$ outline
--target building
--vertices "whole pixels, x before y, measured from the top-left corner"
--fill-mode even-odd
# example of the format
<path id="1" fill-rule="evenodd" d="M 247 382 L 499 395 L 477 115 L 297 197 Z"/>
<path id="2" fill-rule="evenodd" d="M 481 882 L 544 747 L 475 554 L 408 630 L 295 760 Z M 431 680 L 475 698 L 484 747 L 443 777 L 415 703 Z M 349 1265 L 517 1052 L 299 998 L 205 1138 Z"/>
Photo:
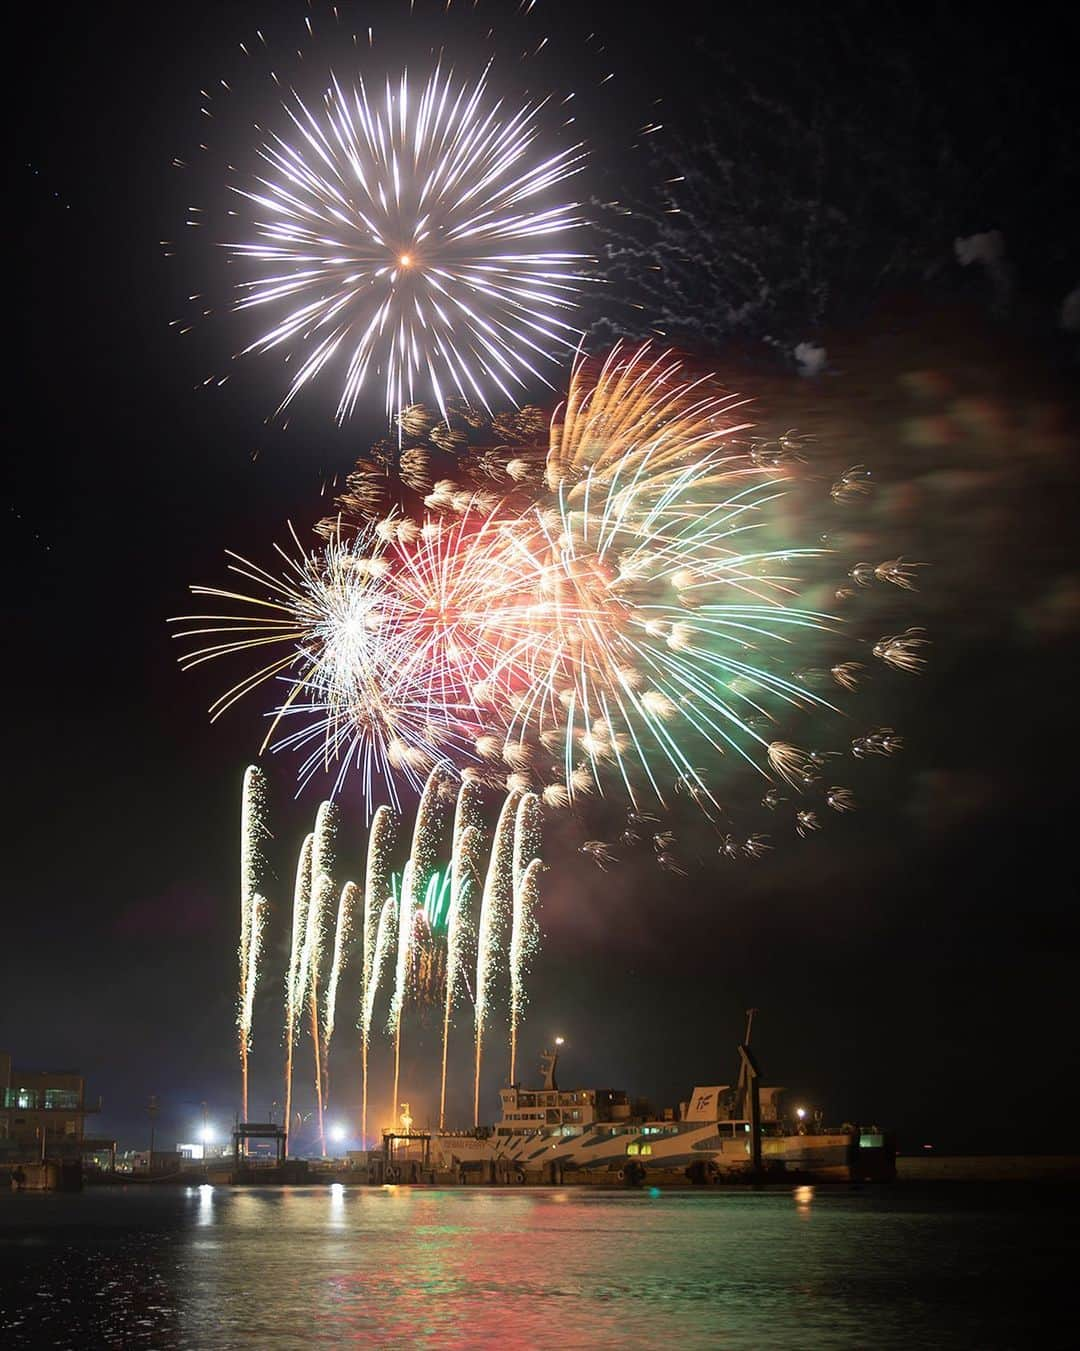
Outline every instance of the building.
<path id="1" fill-rule="evenodd" d="M 104 1142 L 86 1140 L 85 1116 L 100 1111 L 100 1103 L 90 1106 L 86 1104 L 84 1079 L 77 1071 L 29 1069 L 14 1066 L 10 1053 L 0 1052 L 0 1158 L 74 1158 Z"/>

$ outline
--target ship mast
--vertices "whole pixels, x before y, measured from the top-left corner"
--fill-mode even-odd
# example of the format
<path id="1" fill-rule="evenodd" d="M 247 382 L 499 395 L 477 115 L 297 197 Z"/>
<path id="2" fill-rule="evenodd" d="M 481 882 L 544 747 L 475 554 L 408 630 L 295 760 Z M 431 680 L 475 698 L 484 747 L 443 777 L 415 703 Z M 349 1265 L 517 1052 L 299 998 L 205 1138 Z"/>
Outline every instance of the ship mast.
<path id="1" fill-rule="evenodd" d="M 753 1018 L 758 1009 L 752 1008 L 746 1011 L 747 1021 L 744 1042 L 739 1046 L 740 1066 L 737 1089 L 742 1115 L 750 1124 L 751 1171 L 757 1175 L 761 1170 L 761 1121 L 760 1098 L 760 1070 L 750 1048 Z"/>

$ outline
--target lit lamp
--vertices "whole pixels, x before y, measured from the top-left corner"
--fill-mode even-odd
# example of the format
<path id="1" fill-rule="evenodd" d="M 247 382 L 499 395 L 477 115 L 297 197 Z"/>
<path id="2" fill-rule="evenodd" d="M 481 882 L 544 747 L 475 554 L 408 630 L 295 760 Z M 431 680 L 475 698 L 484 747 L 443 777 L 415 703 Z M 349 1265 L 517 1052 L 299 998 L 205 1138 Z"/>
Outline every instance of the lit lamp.
<path id="1" fill-rule="evenodd" d="M 340 1143 L 344 1141 L 346 1137 L 346 1127 L 340 1123 L 336 1123 L 330 1129 L 330 1139 L 336 1143 Z"/>

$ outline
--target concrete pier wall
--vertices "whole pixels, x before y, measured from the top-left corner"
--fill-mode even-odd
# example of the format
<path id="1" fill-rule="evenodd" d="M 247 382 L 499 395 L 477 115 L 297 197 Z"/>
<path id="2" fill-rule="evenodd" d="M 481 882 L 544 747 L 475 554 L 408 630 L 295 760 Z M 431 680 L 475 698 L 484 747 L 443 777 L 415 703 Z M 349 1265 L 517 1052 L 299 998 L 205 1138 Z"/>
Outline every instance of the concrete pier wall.
<path id="1" fill-rule="evenodd" d="M 954 1156 L 927 1154 L 906 1156 L 898 1155 L 896 1163 L 898 1181 L 966 1181 L 981 1182 L 1014 1180 L 1021 1181 L 1080 1181 L 1080 1155 L 1050 1155 L 1044 1156 L 1020 1155 Z"/>

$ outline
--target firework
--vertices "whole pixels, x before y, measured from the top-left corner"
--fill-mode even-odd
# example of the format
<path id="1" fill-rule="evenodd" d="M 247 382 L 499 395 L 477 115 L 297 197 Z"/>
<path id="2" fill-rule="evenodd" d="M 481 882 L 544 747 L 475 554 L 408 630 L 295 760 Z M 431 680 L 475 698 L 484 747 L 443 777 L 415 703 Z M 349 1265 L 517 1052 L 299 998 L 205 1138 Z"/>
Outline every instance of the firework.
<path id="1" fill-rule="evenodd" d="M 394 987 L 391 1001 L 387 1028 L 394 1040 L 394 1062 L 392 1095 L 391 1099 L 392 1111 L 396 1115 L 400 1080 L 400 1067 L 403 1019 L 413 942 L 415 907 L 413 903 L 414 891 L 413 882 L 414 866 L 410 858 L 403 871 L 400 891 L 397 901 L 397 943 Z"/>
<path id="2" fill-rule="evenodd" d="M 548 152 L 541 148 L 547 99 L 510 108 L 489 96 L 486 70 L 474 83 L 464 82 L 438 65 L 417 89 L 406 74 L 371 91 L 361 76 L 347 85 L 332 74 L 320 104 L 308 106 L 294 93 L 283 109 L 288 122 L 259 145 L 260 172 L 236 188 L 252 237 L 229 248 L 244 274 L 235 308 L 271 318 L 244 352 L 287 352 L 295 371 L 281 409 L 318 376 L 333 371 L 339 390 L 337 419 L 344 422 L 372 377 L 382 376 L 387 413 L 391 416 L 421 392 L 445 411 L 451 392 L 486 405 L 489 390 L 508 398 L 560 351 L 573 346 L 578 335 L 566 319 L 575 302 L 581 256 L 551 246 L 580 223 L 575 204 L 552 200 L 555 189 L 584 166 L 580 144 Z"/>
<path id="3" fill-rule="evenodd" d="M 535 910 L 538 898 L 539 875 L 543 865 L 537 855 L 540 845 L 540 810 L 538 796 L 527 792 L 520 800 L 515 813 L 512 864 L 512 925 L 508 951 L 510 972 L 510 1084 L 515 1083 L 518 1031 L 525 1004 L 524 981 L 528 960 L 536 944 Z"/>
<path id="4" fill-rule="evenodd" d="M 523 871 L 519 884 L 514 887 L 512 928 L 509 949 L 510 983 L 510 1082 L 515 1084 L 518 1034 L 525 1007 L 525 977 L 529 960 L 536 947 L 538 936 L 535 914 L 539 895 L 539 879 L 544 866 L 540 858 L 533 858 Z"/>
<path id="5" fill-rule="evenodd" d="M 394 838 L 394 818 L 389 808 L 382 806 L 376 812 L 370 826 L 365 874 L 361 998 L 362 1140 L 366 1148 L 367 1089 L 368 1085 L 368 1059 L 375 990 L 380 977 L 381 957 L 377 961 L 379 934 L 386 931 L 385 915 L 390 893 L 389 852 Z"/>
<path id="6" fill-rule="evenodd" d="M 389 784 L 393 797 L 398 774 L 418 788 L 422 782 L 418 772 L 439 756 L 423 682 L 409 682 L 414 666 L 407 665 L 408 635 L 392 599 L 378 584 L 383 547 L 374 532 L 346 547 L 335 543 L 316 553 L 293 557 L 278 549 L 285 568 L 277 576 L 233 554 L 230 569 L 254 586 L 253 595 L 217 588 L 193 587 L 193 592 L 243 607 L 243 614 L 189 616 L 188 621 L 213 625 L 178 631 L 177 638 L 215 639 L 180 659 L 184 669 L 240 652 L 260 653 L 272 646 L 279 655 L 226 691 L 209 708 L 214 721 L 238 699 L 267 682 L 286 680 L 289 692 L 275 712 L 262 748 L 270 743 L 285 719 L 303 715 L 302 730 L 283 737 L 276 745 L 302 750 L 314 741 L 315 749 L 300 768 L 302 780 L 338 761 L 338 783 L 349 768 L 358 767 L 367 790 L 377 781 Z"/>
<path id="7" fill-rule="evenodd" d="M 376 812 L 367 841 L 359 1012 L 362 1073 L 361 1136 L 366 1142 L 370 1042 L 381 991 L 389 983 L 386 1030 L 393 1043 L 393 1104 L 399 1097 L 403 1032 L 408 1008 L 438 1002 L 441 1028 L 439 1118 L 445 1126 L 449 1037 L 454 1011 L 468 985 L 465 965 L 475 943 L 477 964 L 476 1076 L 480 1068 L 486 1031 L 490 1029 L 497 984 L 508 983 L 510 1063 L 516 1065 L 517 1035 L 526 1002 L 525 975 L 538 938 L 536 919 L 542 871 L 539 796 L 513 789 L 503 801 L 488 855 L 481 786 L 440 764 L 429 775 L 415 813 L 408 854 L 400 875 L 391 871 L 396 827 L 389 808 Z M 316 1123 L 321 1150 L 326 1151 L 323 1124 L 329 1093 L 329 1058 L 361 889 L 347 881 L 333 907 L 337 809 L 325 801 L 319 807 L 312 833 L 305 836 L 296 865 L 288 963 L 285 975 L 285 1119 L 292 1124 L 294 1054 L 303 1024 L 309 1027 L 313 1049 Z M 240 919 L 247 949 L 241 1022 L 248 1029 L 269 906 L 255 890 Z M 242 851 L 246 877 L 257 876 L 252 847 L 255 796 L 249 791 Z M 259 782 L 249 775 L 250 790 Z"/>
<path id="8" fill-rule="evenodd" d="M 266 805 L 266 779 L 257 767 L 251 765 L 245 772 L 243 780 L 241 814 L 241 933 L 239 955 L 238 1031 L 242 1073 L 242 1114 L 246 1121 L 248 1105 L 248 1058 L 250 1047 L 255 988 L 257 979 L 265 901 L 256 891 L 262 871 L 262 842 L 267 833 L 265 821 Z"/>
<path id="9" fill-rule="evenodd" d="M 367 1134 L 367 1112 L 368 1092 L 367 1055 L 375 1003 L 383 973 L 395 941 L 397 918 L 397 902 L 390 896 L 381 907 L 375 932 L 372 964 L 362 1002 L 362 1023 L 364 1034 L 362 1042 L 363 1066 L 361 1134 L 366 1148 Z"/>
<path id="10" fill-rule="evenodd" d="M 308 1004 L 314 1060 L 314 1079 L 318 1127 L 321 1149 L 325 1156 L 324 1107 L 324 1066 L 319 1009 L 320 976 L 325 953 L 326 914 L 335 890 L 333 879 L 334 855 L 333 846 L 337 823 L 337 810 L 331 802 L 323 802 L 317 811 L 312 845 L 310 898 L 307 910 L 304 943 L 302 953 L 302 988 Z"/>
<path id="11" fill-rule="evenodd" d="M 324 1101 L 329 1101 L 329 1053 L 335 1026 L 338 986 L 343 965 L 347 958 L 347 946 L 350 938 L 358 894 L 356 883 L 349 881 L 342 887 L 334 930 L 334 943 L 324 1003 L 322 1033 L 323 1087 Z"/>
<path id="12" fill-rule="evenodd" d="M 270 735 L 289 718 L 296 728 L 273 744 L 306 750 L 301 781 L 325 767 L 340 785 L 347 771 L 360 769 L 369 809 L 381 788 L 397 802 L 399 780 L 419 790 L 434 767 L 444 762 L 490 785 L 540 795 L 546 807 L 570 806 L 592 792 L 622 795 L 636 812 L 681 790 L 716 823 L 746 774 L 806 792 L 821 782 L 820 765 L 807 757 L 835 753 L 841 700 L 868 680 L 867 644 L 847 621 L 819 606 L 831 589 L 831 542 L 792 543 L 807 482 L 790 432 L 773 442 L 746 441 L 738 401 L 707 379 L 690 379 L 676 356 L 645 347 L 575 364 L 565 402 L 551 421 L 543 444 L 540 416 L 476 417 L 479 437 L 506 436 L 504 446 L 481 444 L 457 455 L 456 479 L 433 477 L 425 511 L 414 516 L 400 503 L 377 521 L 349 515 L 346 499 L 324 545 L 291 561 L 280 578 L 238 559 L 234 568 L 257 587 L 249 595 L 198 587 L 250 612 L 203 618 L 179 636 L 204 642 L 182 660 L 187 665 L 280 643 L 275 660 L 233 686 L 213 706 L 214 714 L 273 676 L 286 680 L 289 693 L 275 711 Z M 919 671 L 928 641 L 918 627 L 869 644 L 880 666 Z M 880 581 L 908 594 L 920 565 L 898 558 L 851 568 L 857 590 Z M 420 932 L 411 952 L 430 990 L 441 981 L 441 952 Z M 422 898 L 432 881 L 425 864 L 410 879 Z M 422 411 L 409 407 L 409 428 L 424 429 Z M 656 858 L 674 872 L 678 861 L 665 849 Z M 846 477 L 865 485 L 858 465 Z"/>
<path id="13" fill-rule="evenodd" d="M 284 682 L 289 692 L 274 711 L 262 746 L 306 752 L 298 774 L 304 784 L 319 770 L 334 772 L 336 790 L 350 769 L 361 776 L 368 811 L 384 788 L 396 808 L 400 803 L 398 781 L 419 792 L 432 766 L 451 756 L 468 760 L 478 729 L 468 693 L 469 672 L 459 665 L 483 616 L 464 610 L 447 540 L 431 539 L 413 551 L 370 528 L 350 541 L 333 538 L 324 548 L 305 554 L 294 537 L 299 556 L 277 549 L 285 567 L 276 575 L 232 553 L 230 569 L 253 587 L 250 595 L 220 588 L 192 587 L 194 593 L 244 608 L 244 613 L 186 616 L 176 638 L 212 641 L 179 658 L 185 671 L 214 659 L 275 649 L 274 659 L 237 682 L 210 705 L 213 721 L 241 698 L 268 683 Z M 299 721 L 299 729 L 277 736 L 284 725 Z M 457 541 L 461 551 L 475 546 L 471 538 Z M 473 582 L 473 605 L 480 587 Z"/>
<path id="14" fill-rule="evenodd" d="M 505 927 L 507 909 L 513 905 L 513 868 L 515 815 L 521 794 L 513 790 L 504 801 L 494 833 L 488 865 L 483 886 L 478 922 L 474 1020 L 475 1065 L 474 1074 L 474 1125 L 479 1126 L 479 1090 L 485 1027 L 488 1016 L 497 957 Z"/>
<path id="15" fill-rule="evenodd" d="M 261 954 L 267 903 L 258 892 L 252 894 L 248 915 L 248 945 L 246 970 L 243 982 L 243 996 L 240 1013 L 242 1075 L 242 1113 L 246 1121 L 247 1115 L 248 1061 L 250 1051 L 255 991 Z"/>
<path id="16" fill-rule="evenodd" d="M 469 827 L 464 831 L 455 856 L 451 899 L 448 913 L 446 943 L 446 972 L 443 1015 L 439 1121 L 441 1130 L 445 1124 L 448 1046 L 452 1017 L 464 976 L 466 938 L 469 933 L 472 919 L 470 906 L 484 834 L 478 827 Z"/>
<path id="17" fill-rule="evenodd" d="M 310 834 L 304 838 L 297 865 L 294 892 L 289 965 L 286 978 L 286 1005 L 285 1028 L 286 1053 L 285 1074 L 285 1120 L 287 1129 L 291 1129 L 291 1114 L 294 1050 L 299 1030 L 299 1015 L 303 1004 L 305 975 L 303 963 L 303 950 L 306 933 L 308 907 L 310 902 L 312 855 L 314 836 Z"/>
<path id="18" fill-rule="evenodd" d="M 422 907 L 419 897 L 422 885 L 434 867 L 437 845 L 438 819 L 437 809 L 446 769 L 440 765 L 433 769 L 425 785 L 416 813 L 410 854 L 402 875 L 398 917 L 398 939 L 394 990 L 387 1026 L 394 1039 L 394 1077 L 392 1103 L 396 1114 L 400 1072 L 402 1026 L 408 979 L 414 947 L 415 920 Z"/>
<path id="19" fill-rule="evenodd" d="M 446 969 L 442 1037 L 442 1052 L 439 1119 L 441 1130 L 445 1123 L 448 1044 L 453 1012 L 463 974 L 465 937 L 469 930 L 470 918 L 468 911 L 471 889 L 476 882 L 483 836 L 479 823 L 479 791 L 475 783 L 466 781 L 461 787 L 457 797 L 452 837 L 449 902 L 446 927 Z"/>

